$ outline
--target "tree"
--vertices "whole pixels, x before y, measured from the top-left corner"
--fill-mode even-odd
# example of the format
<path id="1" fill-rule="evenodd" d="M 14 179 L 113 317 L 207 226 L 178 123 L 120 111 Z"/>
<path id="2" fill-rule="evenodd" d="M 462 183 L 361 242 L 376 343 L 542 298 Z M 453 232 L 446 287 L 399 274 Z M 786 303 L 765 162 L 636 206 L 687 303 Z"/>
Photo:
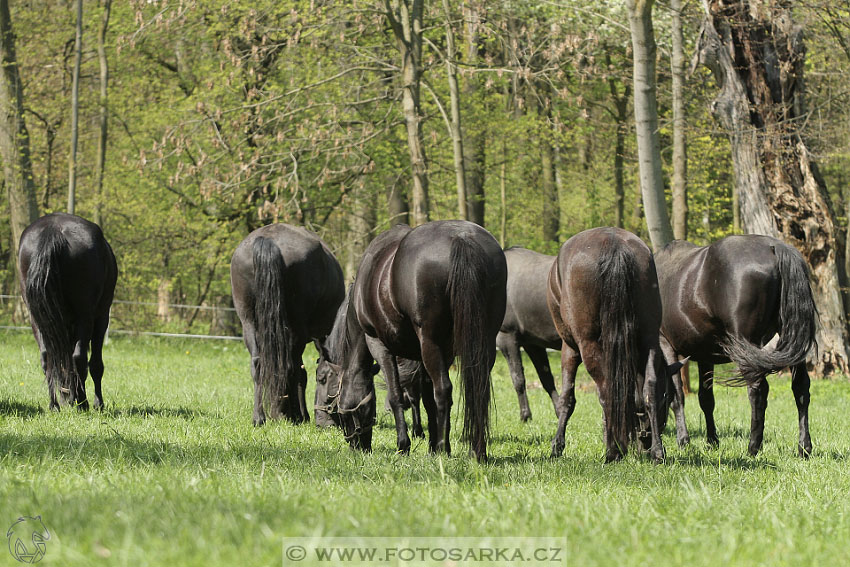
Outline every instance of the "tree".
<path id="1" fill-rule="evenodd" d="M 456 173 L 458 200 L 458 219 L 467 220 L 467 192 L 465 178 L 463 140 L 462 135 L 459 94 L 456 60 L 457 54 L 448 0 L 442 0 L 445 19 L 446 35 L 446 56 L 447 74 L 450 96 L 451 115 L 450 120 L 450 130 L 453 146 L 454 165 Z"/>
<path id="2" fill-rule="evenodd" d="M 668 243 L 673 237 L 665 201 L 659 138 L 658 131 L 658 116 L 656 96 L 656 46 L 652 21 L 652 8 L 655 0 L 627 0 L 634 58 L 634 107 L 641 186 L 645 216 L 651 242 L 654 250 L 658 250 Z"/>
<path id="3" fill-rule="evenodd" d="M 688 215 L 687 192 L 687 160 L 685 130 L 686 126 L 684 94 L 685 65 L 684 42 L 682 28 L 682 0 L 670 0 L 672 43 L 671 69 L 672 83 L 673 139 L 673 166 L 672 185 L 673 201 L 672 205 L 673 215 L 673 234 L 676 239 L 687 239 L 687 219 Z"/>
<path id="4" fill-rule="evenodd" d="M 464 129 L 464 169 L 466 177 L 465 184 L 467 195 L 467 215 L 469 220 L 482 226 L 485 224 L 485 205 L 486 132 L 483 119 L 479 124 L 471 125 L 467 118 Z M 477 1 L 467 1 L 462 4 L 465 24 L 466 64 L 471 70 L 467 75 L 464 83 L 463 94 L 468 107 L 476 106 L 478 111 L 486 94 L 481 87 L 479 74 L 475 70 L 479 63 L 479 55 L 483 50 L 480 31 L 483 6 L 479 6 Z"/>
<path id="5" fill-rule="evenodd" d="M 8 0 L 0 0 L 0 64 L 2 68 L 0 75 L 0 157 L 3 163 L 5 185 L 10 207 L 13 254 L 16 259 L 21 232 L 31 223 L 37 219 L 38 215 L 30 154 L 29 135 L 24 118 L 23 89 L 16 56 L 15 41 Z"/>
<path id="6" fill-rule="evenodd" d="M 699 60 L 711 70 L 720 89 L 712 105 L 714 116 L 727 132 L 731 143 L 736 185 L 740 193 L 741 219 L 746 232 L 780 237 L 800 251 L 811 266 L 815 298 L 820 318 L 817 369 L 825 374 L 833 370 L 848 372 L 848 335 L 845 305 L 841 290 L 846 287 L 843 252 L 837 241 L 838 232 L 830 198 L 804 136 L 804 124 L 807 119 L 804 101 L 804 70 L 805 50 L 802 28 L 794 23 L 790 5 L 762 0 L 745 0 L 729 3 L 716 0 L 702 0 L 705 16 L 699 42 Z"/>
<path id="7" fill-rule="evenodd" d="M 97 47 L 100 73 L 99 123 L 100 127 L 97 152 L 96 181 L 95 185 L 96 195 L 94 222 L 103 227 L 103 186 L 108 136 L 108 81 L 109 75 L 108 60 L 106 52 L 106 35 L 109 23 L 112 0 L 103 0 L 103 10 L 101 18 L 101 24 L 98 29 Z"/>
<path id="8" fill-rule="evenodd" d="M 77 154 L 79 119 L 79 91 L 80 71 L 82 55 L 82 0 L 75 0 L 76 22 L 74 52 L 74 61 L 71 109 L 72 113 L 71 124 L 71 140 L 69 156 L 69 180 L 67 213 L 75 214 L 76 199 L 77 169 L 78 165 Z"/>

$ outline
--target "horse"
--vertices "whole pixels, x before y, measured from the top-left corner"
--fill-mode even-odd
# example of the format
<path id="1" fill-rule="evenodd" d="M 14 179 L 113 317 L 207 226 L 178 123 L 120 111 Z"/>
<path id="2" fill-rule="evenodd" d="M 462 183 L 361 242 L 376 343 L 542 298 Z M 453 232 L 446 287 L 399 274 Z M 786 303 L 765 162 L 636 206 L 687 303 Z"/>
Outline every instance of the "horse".
<path id="1" fill-rule="evenodd" d="M 738 379 L 725 382 L 747 385 L 751 408 L 751 424 L 748 451 L 751 456 L 758 454 L 763 442 L 764 423 L 769 387 L 766 376 L 790 366 L 792 374 L 791 388 L 797 405 L 799 427 L 798 456 L 808 457 L 812 450 L 808 419 L 810 379 L 804 361 L 815 340 L 817 313 L 809 281 L 808 266 L 800 253 L 792 247 L 772 237 L 755 235 L 728 236 L 708 246 L 699 247 L 686 241 L 673 241 L 656 254 L 660 288 L 663 305 L 662 346 L 669 355 L 687 355 L 698 362 L 699 374 L 698 400 L 705 416 L 707 442 L 714 447 L 719 443 L 713 413 L 715 404 L 712 377 L 714 364 L 733 362 L 739 366 Z M 684 419 L 684 400 L 680 376 L 674 376 L 675 396 L 672 404 L 676 421 L 678 442 L 683 446 L 689 439 Z M 774 349 L 763 348 L 777 332 L 780 340 Z"/>
<path id="2" fill-rule="evenodd" d="M 330 249 L 316 234 L 304 228 L 283 224 L 271 224 L 253 231 L 238 245 L 231 258 L 231 277 L 233 301 L 243 328 L 244 342 L 251 357 L 251 372 L 254 384 L 253 424 L 260 427 L 266 420 L 266 406 L 270 418 L 285 417 L 296 424 L 310 420 L 305 397 L 307 377 L 302 361 L 305 346 L 311 339 L 321 344 L 331 330 L 338 307 L 344 298 L 345 290 L 342 270 Z"/>
<path id="3" fill-rule="evenodd" d="M 497 346 L 507 361 L 515 391 L 518 397 L 521 421 L 525 422 L 532 418 L 526 391 L 526 385 L 520 347 L 527 353 L 538 374 L 542 386 L 551 399 L 557 416 L 559 412 L 559 399 L 550 367 L 547 349 L 561 350 L 561 340 L 550 316 L 547 303 L 547 282 L 549 272 L 555 261 L 555 257 L 518 247 L 511 247 L 504 251 L 508 268 L 506 312 L 497 340 Z"/>
<path id="4" fill-rule="evenodd" d="M 479 461 L 485 461 L 489 426 L 490 372 L 495 361 L 496 345 L 495 340 L 504 316 L 507 269 L 503 251 L 493 236 L 482 227 L 466 221 L 434 221 L 415 228 L 399 225 L 380 235 L 367 247 L 359 266 L 345 320 L 345 335 L 339 372 L 331 372 L 327 401 L 352 448 L 370 451 L 375 411 L 375 401 L 372 362 L 377 360 L 387 379 L 389 401 L 395 418 L 398 452 L 409 454 L 410 442 L 404 417 L 397 358 L 401 357 L 422 362 L 433 386 L 422 388 L 424 406 L 428 415 L 429 451 L 450 453 L 450 414 L 453 387 L 447 371 L 455 356 L 459 357 L 464 403 L 463 436 Z"/>
<path id="5" fill-rule="evenodd" d="M 316 425 L 322 427 L 335 425 L 323 402 L 328 398 L 328 385 L 330 373 L 340 371 L 340 358 L 342 353 L 346 315 L 351 295 L 352 284 L 338 310 L 332 330 L 323 344 L 315 344 L 320 356 L 317 362 L 314 409 Z M 420 404 L 423 387 L 430 387 L 422 362 L 397 357 L 400 389 L 403 395 L 402 400 L 403 410 L 411 409 L 413 437 L 425 438 L 421 420 Z M 380 367 L 376 363 L 372 367 L 373 376 L 379 372 Z M 387 410 L 392 411 L 387 397 L 384 404 Z"/>
<path id="6" fill-rule="evenodd" d="M 561 247 L 548 276 L 547 301 L 554 325 L 563 341 L 561 351 L 563 389 L 560 400 L 561 410 L 557 432 L 552 444 L 552 457 L 558 457 L 563 453 L 565 428 L 575 408 L 575 374 L 582 361 L 595 382 L 603 413 L 606 462 L 618 461 L 625 456 L 630 439 L 640 424 L 639 437 L 653 460 L 660 463 L 665 455 L 660 433 L 659 413 L 666 396 L 668 369 L 660 347 L 661 303 L 652 251 L 635 235 L 620 228 L 601 227 L 584 231 L 567 240 Z"/>
<path id="7" fill-rule="evenodd" d="M 104 405 L 101 385 L 104 369 L 102 350 L 118 273 L 116 259 L 99 226 L 80 217 L 64 213 L 53 213 L 36 220 L 22 232 L 18 254 L 22 295 L 30 313 L 31 327 L 40 350 L 41 364 L 47 380 L 51 410 L 60 410 L 59 403 L 73 405 L 80 409 L 89 409 L 85 384 L 89 371 L 95 388 L 95 408 L 101 409 Z M 92 355 L 86 359 L 90 347 Z"/>

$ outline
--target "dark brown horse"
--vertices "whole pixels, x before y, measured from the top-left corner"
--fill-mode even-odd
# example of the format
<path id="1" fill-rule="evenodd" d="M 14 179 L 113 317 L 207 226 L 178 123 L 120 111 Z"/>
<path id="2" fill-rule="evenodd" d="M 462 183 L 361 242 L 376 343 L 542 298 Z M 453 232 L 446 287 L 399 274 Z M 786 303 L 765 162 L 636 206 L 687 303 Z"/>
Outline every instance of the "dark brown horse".
<path id="1" fill-rule="evenodd" d="M 434 388 L 423 388 L 423 404 L 428 414 L 429 442 L 431 451 L 450 451 L 450 412 L 453 392 L 448 370 L 455 356 L 459 356 L 465 403 L 463 435 L 479 460 L 485 460 L 489 424 L 490 374 L 495 358 L 495 339 L 504 316 L 506 271 L 504 255 L 495 238 L 480 226 L 464 221 L 435 221 L 413 229 L 406 226 L 398 226 L 378 236 L 365 251 L 359 267 L 346 317 L 344 346 L 341 361 L 341 373 L 332 373 L 328 391 L 339 393 L 329 396 L 328 402 L 337 406 L 336 417 L 352 447 L 370 450 L 375 404 L 372 362 L 377 359 L 387 379 L 388 396 L 396 421 L 398 451 L 409 453 L 410 441 L 404 416 L 396 357 L 422 361 Z"/>
<path id="2" fill-rule="evenodd" d="M 668 369 L 659 344 L 659 332 L 661 321 L 661 304 L 654 261 L 650 250 L 637 236 L 619 228 L 594 228 L 577 234 L 562 245 L 548 278 L 548 302 L 553 321 L 563 342 L 561 351 L 563 387 L 558 431 L 552 445 L 552 456 L 559 456 L 565 447 L 564 434 L 567 423 L 575 408 L 575 376 L 579 363 L 583 362 L 595 382 L 603 410 L 606 462 L 617 461 L 625 455 L 629 441 L 637 429 L 639 413 L 642 441 L 656 462 L 664 459 L 664 450 L 660 436 L 659 413 L 665 406 Z"/>
<path id="3" fill-rule="evenodd" d="M 746 384 L 752 409 L 749 453 L 756 456 L 762 445 L 769 386 L 765 376 L 790 366 L 792 370 L 792 389 L 798 409 L 799 431 L 798 453 L 806 458 L 812 450 L 808 421 L 809 390 L 810 382 L 805 363 L 806 357 L 815 340 L 816 310 L 809 282 L 809 272 L 805 260 L 794 248 L 772 237 L 750 235 L 727 237 L 709 246 L 699 247 L 684 241 L 673 241 L 656 255 L 663 306 L 662 343 L 670 357 L 674 354 L 690 356 L 699 363 L 699 402 L 705 416 L 707 440 L 712 446 L 719 443 L 714 420 L 713 365 L 733 361 L 739 366 L 739 380 L 733 382 Z M 673 401 L 679 444 L 688 443 L 688 435 L 684 420 L 684 402 L 680 376 L 673 379 L 677 391 Z M 763 348 L 777 332 L 780 340 L 774 349 Z"/>
<path id="4" fill-rule="evenodd" d="M 22 232 L 19 252 L 20 280 L 24 299 L 30 312 L 33 331 L 41 352 L 41 363 L 47 378 L 51 409 L 59 409 L 56 393 L 60 392 L 60 401 L 88 409 L 85 384 L 89 371 L 95 387 L 95 407 L 103 408 L 101 382 L 104 371 L 102 348 L 117 278 L 117 266 L 115 257 L 99 226 L 77 216 L 55 212 L 37 220 Z M 86 360 L 90 344 L 91 356 Z"/>
<path id="5" fill-rule="evenodd" d="M 536 370 L 543 388 L 551 398 L 557 417 L 559 402 L 546 348 L 561 350 L 561 339 L 553 323 L 547 304 L 547 285 L 549 272 L 555 261 L 555 257 L 518 247 L 505 249 L 505 254 L 508 270 L 506 312 L 496 343 L 508 363 L 513 384 L 518 397 L 522 422 L 532 419 L 526 392 L 526 384 L 520 348 L 525 350 Z"/>
<path id="6" fill-rule="evenodd" d="M 345 293 L 342 270 L 330 250 L 318 236 L 303 228 L 282 224 L 274 224 L 259 228 L 246 237 L 235 250 L 231 262 L 231 279 L 234 304 L 243 326 L 244 341 L 251 356 L 251 370 L 254 383 L 253 423 L 259 426 L 265 422 L 267 405 L 270 418 L 276 418 L 282 415 L 294 422 L 310 421 L 305 395 L 307 377 L 302 362 L 304 348 L 310 340 L 322 342 L 331 330 L 336 313 Z"/>

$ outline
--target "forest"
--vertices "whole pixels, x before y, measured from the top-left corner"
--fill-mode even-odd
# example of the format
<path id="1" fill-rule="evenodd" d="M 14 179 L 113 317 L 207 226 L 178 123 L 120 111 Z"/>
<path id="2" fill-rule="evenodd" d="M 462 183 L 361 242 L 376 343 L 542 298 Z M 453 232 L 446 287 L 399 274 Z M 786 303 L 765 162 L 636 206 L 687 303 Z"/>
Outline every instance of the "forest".
<path id="1" fill-rule="evenodd" d="M 665 222 L 670 235 L 704 245 L 732 233 L 769 233 L 795 244 L 811 264 L 822 324 L 834 334 L 819 340 L 824 365 L 847 369 L 847 212 L 850 207 L 850 0 L 642 1 L 513 0 L 252 0 L 0 0 L 3 75 L 0 81 L 0 146 L 4 188 L 0 205 L 0 285 L 3 324 L 24 324 L 16 296 L 15 251 L 20 230 L 41 214 L 68 210 L 100 223 L 119 260 L 118 298 L 113 320 L 122 328 L 238 335 L 232 313 L 169 306 L 230 307 L 229 259 L 237 244 L 253 229 L 275 221 L 302 225 L 318 233 L 331 246 L 350 280 L 366 243 L 393 224 L 462 217 L 486 227 L 505 246 L 520 245 L 553 255 L 568 237 L 593 226 L 621 226 L 658 245 L 649 228 Z M 647 124 L 655 145 L 653 186 L 647 187 L 638 137 Z M 650 108 L 655 126 L 640 115 Z M 635 43 L 639 30 L 649 42 Z"/>

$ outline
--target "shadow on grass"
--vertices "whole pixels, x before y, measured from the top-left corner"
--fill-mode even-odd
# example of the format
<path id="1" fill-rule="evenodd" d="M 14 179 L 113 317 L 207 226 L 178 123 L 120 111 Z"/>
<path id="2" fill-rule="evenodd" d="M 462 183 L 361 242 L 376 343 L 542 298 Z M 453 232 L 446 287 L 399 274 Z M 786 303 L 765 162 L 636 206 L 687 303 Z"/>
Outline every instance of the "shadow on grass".
<path id="1" fill-rule="evenodd" d="M 40 406 L 16 401 L 8 399 L 0 399 L 0 415 L 5 415 L 29 418 L 44 413 L 44 410 Z"/>
<path id="2" fill-rule="evenodd" d="M 107 408 L 104 413 L 112 417 L 134 416 L 149 417 L 178 417 L 186 419 L 192 419 L 206 416 L 205 412 L 197 409 L 192 409 L 184 407 L 168 408 L 170 407 L 142 406 L 137 406 L 133 406 L 118 408 Z"/>

